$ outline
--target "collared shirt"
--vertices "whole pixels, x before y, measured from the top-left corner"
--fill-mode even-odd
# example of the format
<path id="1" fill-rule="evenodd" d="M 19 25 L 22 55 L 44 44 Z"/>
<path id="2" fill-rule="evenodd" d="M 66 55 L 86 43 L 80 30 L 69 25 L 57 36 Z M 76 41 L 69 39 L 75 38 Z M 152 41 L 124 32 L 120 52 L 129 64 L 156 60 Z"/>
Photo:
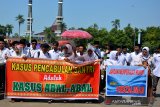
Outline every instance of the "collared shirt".
<path id="1" fill-rule="evenodd" d="M 51 56 L 51 59 L 54 60 L 58 60 L 60 57 L 61 52 L 59 50 L 55 51 L 54 49 L 52 50 L 49 51 L 49 52 Z"/>
<path id="2" fill-rule="evenodd" d="M 42 50 L 38 51 L 37 51 L 34 56 L 34 58 L 38 58 L 47 59 L 51 59 L 51 57 L 49 53 L 48 52 L 44 53 L 43 54 Z"/>
<path id="3" fill-rule="evenodd" d="M 111 51 L 110 54 L 109 60 L 107 60 L 107 64 L 109 62 L 110 63 L 111 61 L 111 64 L 116 65 L 125 65 L 125 58 L 123 54 L 121 53 L 120 55 L 116 56 L 117 52 L 118 51 Z M 116 57 L 117 57 L 117 58 L 116 59 Z"/>
<path id="4" fill-rule="evenodd" d="M 14 54 L 14 49 L 13 48 L 9 50 L 9 54 L 12 55 L 13 52 Z"/>
<path id="5" fill-rule="evenodd" d="M 129 62 L 130 53 L 125 53 L 127 54 L 122 53 L 122 54 L 125 58 L 125 64 L 123 65 L 127 65 L 127 62 Z"/>
<path id="6" fill-rule="evenodd" d="M 6 55 L 9 56 L 10 54 L 9 53 L 9 49 L 7 48 L 3 48 L 3 50 L 0 50 L 0 62 L 1 64 L 6 63 L 5 55 L 6 57 Z"/>
<path id="7" fill-rule="evenodd" d="M 142 64 L 141 57 L 142 57 L 142 53 L 140 52 L 137 54 L 136 52 L 132 52 L 130 55 L 129 60 L 131 66 L 136 66 L 140 64 Z"/>
<path id="8" fill-rule="evenodd" d="M 115 58 L 117 51 L 113 50 L 115 51 L 111 51 L 109 55 L 109 59 L 112 60 L 116 60 L 116 56 Z"/>
<path id="9" fill-rule="evenodd" d="M 10 56 L 9 57 L 21 58 L 22 56 L 22 54 L 20 54 L 22 53 L 18 54 L 13 50 L 11 51 L 10 49 Z"/>
<path id="10" fill-rule="evenodd" d="M 152 62 L 155 68 L 153 70 L 153 74 L 158 77 L 160 77 L 160 53 L 158 54 L 156 54 L 153 58 Z"/>
<path id="11" fill-rule="evenodd" d="M 41 50 L 37 49 L 30 48 L 30 54 L 31 58 L 33 58 L 36 52 L 40 51 Z"/>
<path id="12" fill-rule="evenodd" d="M 22 51 L 22 55 L 27 57 L 31 57 L 31 53 L 30 48 L 26 47 L 25 48 L 20 51 Z"/>

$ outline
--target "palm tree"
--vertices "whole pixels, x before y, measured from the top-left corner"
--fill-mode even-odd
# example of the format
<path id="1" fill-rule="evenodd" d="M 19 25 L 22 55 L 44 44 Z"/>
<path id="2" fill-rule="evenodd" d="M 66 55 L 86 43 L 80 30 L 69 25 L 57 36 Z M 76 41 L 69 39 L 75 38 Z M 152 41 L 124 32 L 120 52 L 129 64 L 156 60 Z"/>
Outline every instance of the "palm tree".
<path id="1" fill-rule="evenodd" d="M 67 28 L 67 27 L 66 23 L 63 22 L 61 25 L 62 31 L 63 33 Z"/>
<path id="2" fill-rule="evenodd" d="M 113 27 L 116 29 L 120 28 L 120 20 L 119 19 L 115 19 L 115 20 L 111 22 Z"/>
<path id="3" fill-rule="evenodd" d="M 16 21 L 18 21 L 19 27 L 19 39 L 20 37 L 20 25 L 24 23 L 25 19 L 22 17 L 24 16 L 19 14 L 16 18 Z"/>
<path id="4" fill-rule="evenodd" d="M 99 29 L 98 25 L 95 23 L 91 26 L 91 27 L 95 29 Z"/>
<path id="5" fill-rule="evenodd" d="M 13 25 L 9 24 L 6 25 L 6 30 L 8 34 L 9 37 L 11 33 L 12 34 Z"/>
<path id="6" fill-rule="evenodd" d="M 45 27 L 45 29 L 43 31 L 46 38 L 49 43 L 51 38 L 53 34 L 53 33 L 51 29 L 51 27 Z"/>
<path id="7" fill-rule="evenodd" d="M 2 25 L 0 25 L 0 35 L 5 36 L 6 34 L 6 27 Z"/>

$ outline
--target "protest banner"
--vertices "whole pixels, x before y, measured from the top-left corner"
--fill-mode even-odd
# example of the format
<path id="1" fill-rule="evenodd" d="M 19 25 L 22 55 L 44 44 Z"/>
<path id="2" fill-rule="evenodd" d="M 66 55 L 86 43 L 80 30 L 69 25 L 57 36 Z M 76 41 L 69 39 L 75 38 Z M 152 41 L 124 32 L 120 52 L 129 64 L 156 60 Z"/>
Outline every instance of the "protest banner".
<path id="1" fill-rule="evenodd" d="M 6 66 L 7 70 L 6 71 L 6 97 L 8 98 L 12 98 L 41 99 L 98 99 L 99 97 L 99 75 L 100 71 L 99 64 L 100 63 L 88 62 L 81 64 L 74 64 L 60 60 L 55 60 L 35 59 L 29 58 L 26 60 L 19 58 L 9 58 L 7 61 Z"/>
<path id="2" fill-rule="evenodd" d="M 148 73 L 148 69 L 146 69 L 142 66 L 108 66 L 106 69 L 106 96 L 122 96 L 139 97 L 147 97 L 147 85 Z"/>

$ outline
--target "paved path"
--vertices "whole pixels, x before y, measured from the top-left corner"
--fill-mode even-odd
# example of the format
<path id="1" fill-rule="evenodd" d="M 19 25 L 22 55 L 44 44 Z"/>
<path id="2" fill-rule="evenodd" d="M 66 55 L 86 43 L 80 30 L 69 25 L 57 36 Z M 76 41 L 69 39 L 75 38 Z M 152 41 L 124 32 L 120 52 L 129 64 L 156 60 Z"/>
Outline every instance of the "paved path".
<path id="1" fill-rule="evenodd" d="M 105 105 L 104 102 L 104 95 L 101 95 L 100 100 L 99 102 L 94 101 L 90 102 L 92 101 L 53 101 L 53 102 L 49 104 L 47 101 L 48 100 L 39 100 L 33 101 L 33 100 L 21 102 L 16 102 L 12 103 L 10 99 L 3 99 L 2 96 L 1 94 L 0 107 L 118 107 L 116 106 L 121 107 L 134 107 L 134 106 L 124 105 Z M 154 100 L 153 104 L 147 105 L 150 107 L 160 107 L 160 81 L 159 83 L 157 93 L 157 97 L 154 98 Z M 146 106 L 135 106 L 136 107 L 148 107 Z"/>

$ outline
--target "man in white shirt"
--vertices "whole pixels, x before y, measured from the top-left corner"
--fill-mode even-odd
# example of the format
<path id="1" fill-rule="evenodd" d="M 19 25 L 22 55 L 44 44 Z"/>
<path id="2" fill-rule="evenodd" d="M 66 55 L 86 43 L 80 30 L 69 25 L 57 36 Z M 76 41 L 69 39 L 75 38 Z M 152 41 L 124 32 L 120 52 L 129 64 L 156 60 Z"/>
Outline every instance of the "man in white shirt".
<path id="1" fill-rule="evenodd" d="M 19 44 L 19 41 L 13 41 L 11 45 L 11 47 L 9 51 L 10 51 L 10 55 L 12 55 L 13 51 L 14 53 L 15 46 Z"/>
<path id="2" fill-rule="evenodd" d="M 125 58 L 123 54 L 122 55 L 122 50 L 120 46 L 117 46 L 116 51 L 111 51 L 110 56 L 108 60 L 108 62 L 112 62 L 114 66 L 115 65 L 124 65 L 125 63 Z"/>
<path id="3" fill-rule="evenodd" d="M 122 48 L 122 54 L 124 55 L 125 59 L 125 64 L 126 66 L 129 65 L 129 61 L 130 53 L 127 52 L 127 48 L 128 47 L 124 46 Z"/>
<path id="4" fill-rule="evenodd" d="M 94 41 L 94 53 L 97 55 L 98 59 L 101 59 L 101 51 L 99 47 L 99 41 Z"/>
<path id="5" fill-rule="evenodd" d="M 85 52 L 84 53 L 85 47 L 83 45 L 79 45 L 78 47 L 79 51 L 77 53 L 78 56 L 83 56 Z"/>
<path id="6" fill-rule="evenodd" d="M 19 46 L 18 46 L 23 56 L 27 57 L 31 57 L 31 53 L 30 50 L 26 45 L 26 39 L 21 39 L 19 42 Z"/>
<path id="7" fill-rule="evenodd" d="M 153 58 L 152 62 L 154 66 L 153 73 L 153 78 L 152 76 L 153 80 L 153 95 L 155 96 L 156 95 L 156 91 L 159 79 L 160 79 L 160 45 L 158 48 L 158 52 Z"/>
<path id="8" fill-rule="evenodd" d="M 5 65 L 7 57 L 9 54 L 9 49 L 7 48 L 5 48 L 5 43 L 3 38 L 0 38 L 0 90 L 4 92 L 5 88 L 5 68 L 6 66 Z"/>
<path id="9" fill-rule="evenodd" d="M 10 49 L 10 55 L 8 57 L 18 58 L 22 58 L 26 59 L 25 55 L 24 57 L 23 54 L 22 55 L 21 51 L 19 47 L 19 44 L 16 44 L 12 51 Z"/>
<path id="10" fill-rule="evenodd" d="M 140 44 L 136 44 L 134 47 L 134 52 L 131 53 L 128 59 L 128 63 L 129 62 L 131 66 L 137 66 L 141 64 L 141 59 L 142 55 L 141 48 Z"/>
<path id="11" fill-rule="evenodd" d="M 56 41 L 55 40 L 52 44 L 52 47 L 53 49 L 49 51 L 50 56 L 51 54 L 51 59 L 54 60 L 58 60 L 60 57 L 60 53 L 61 53 L 58 49 L 59 43 Z"/>
<path id="12" fill-rule="evenodd" d="M 46 43 L 42 44 L 41 45 L 41 50 L 36 52 L 34 56 L 34 58 L 38 58 L 47 59 L 51 59 L 51 56 L 48 51 L 49 51 L 50 46 Z"/>
<path id="13" fill-rule="evenodd" d="M 35 53 L 39 50 L 36 48 L 37 44 L 37 40 L 35 39 L 34 38 L 31 42 L 30 52 L 31 56 L 31 58 L 33 58 Z"/>

